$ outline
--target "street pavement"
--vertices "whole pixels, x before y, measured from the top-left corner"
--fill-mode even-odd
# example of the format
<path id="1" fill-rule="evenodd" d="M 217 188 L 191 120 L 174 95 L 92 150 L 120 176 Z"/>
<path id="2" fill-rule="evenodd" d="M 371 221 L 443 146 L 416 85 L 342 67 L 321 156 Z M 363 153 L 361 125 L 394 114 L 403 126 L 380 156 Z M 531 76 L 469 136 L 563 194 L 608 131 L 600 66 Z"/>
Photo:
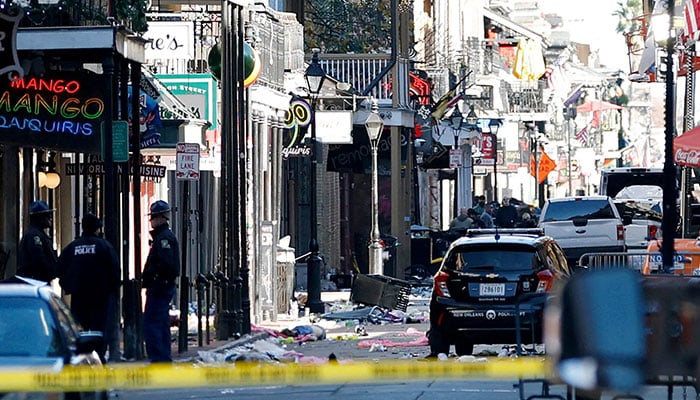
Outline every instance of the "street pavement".
<path id="1" fill-rule="evenodd" d="M 203 361 L 207 353 L 224 353 L 236 348 L 250 348 L 252 344 L 261 340 L 277 343 L 279 347 L 285 351 L 299 354 L 298 359 L 302 362 L 324 362 L 333 357 L 340 361 L 348 359 L 364 360 L 424 358 L 430 353 L 426 333 L 429 328 L 428 307 L 428 298 L 423 296 L 411 296 L 405 312 L 393 310 L 387 314 L 375 309 L 371 315 L 386 319 L 375 323 L 366 320 L 370 313 L 371 307 L 356 306 L 349 301 L 350 291 L 337 292 L 322 292 L 322 299 L 326 308 L 326 313 L 319 315 L 300 316 L 278 315 L 277 321 L 264 321 L 257 325 L 252 326 L 252 333 L 238 339 L 216 340 L 214 330 L 210 332 L 210 343 L 204 339 L 201 348 L 198 344 L 197 335 L 191 335 L 187 350 L 179 353 L 177 341 L 173 342 L 173 358 L 178 362 Z M 312 325 L 319 326 L 325 330 L 325 338 L 316 340 L 295 340 L 285 336 L 276 337 L 282 330 Z M 173 333 L 173 337 L 177 339 L 177 329 Z M 350 318 L 358 314 L 359 318 Z"/>

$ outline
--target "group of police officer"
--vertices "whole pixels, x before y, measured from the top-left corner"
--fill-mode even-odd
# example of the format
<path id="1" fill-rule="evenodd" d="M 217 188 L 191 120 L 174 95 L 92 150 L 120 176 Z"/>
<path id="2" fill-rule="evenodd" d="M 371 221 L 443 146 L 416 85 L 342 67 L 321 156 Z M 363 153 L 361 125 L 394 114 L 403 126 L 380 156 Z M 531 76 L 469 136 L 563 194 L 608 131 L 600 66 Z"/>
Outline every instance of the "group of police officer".
<path id="1" fill-rule="evenodd" d="M 29 225 L 18 246 L 17 275 L 46 282 L 57 278 L 65 294 L 70 295 L 71 312 L 84 329 L 104 332 L 105 344 L 100 355 L 104 361 L 108 343 L 115 338 L 110 337 L 113 330 L 110 325 L 116 323 L 116 308 L 120 283 L 120 268 L 117 254 L 114 247 L 98 233 L 103 226 L 102 220 L 95 215 L 88 213 L 82 218 L 82 234 L 65 247 L 58 257 L 46 231 L 52 224 L 54 209 L 49 208 L 45 201 L 33 201 L 29 207 Z M 176 279 L 180 273 L 179 245 L 176 237 L 170 228 L 169 221 L 171 208 L 167 202 L 159 200 L 150 205 L 151 246 L 142 274 L 142 286 L 146 291 L 146 302 L 143 317 L 143 331 L 148 359 L 152 362 L 171 362 L 171 345 L 169 307 L 175 293 Z"/>

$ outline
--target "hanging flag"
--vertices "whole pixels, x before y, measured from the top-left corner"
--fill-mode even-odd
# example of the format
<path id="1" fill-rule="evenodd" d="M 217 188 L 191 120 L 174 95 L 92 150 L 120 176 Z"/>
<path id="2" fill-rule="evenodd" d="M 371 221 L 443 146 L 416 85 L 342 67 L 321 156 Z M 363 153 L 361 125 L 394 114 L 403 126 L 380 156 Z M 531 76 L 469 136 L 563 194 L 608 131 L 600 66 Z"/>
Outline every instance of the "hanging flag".
<path id="1" fill-rule="evenodd" d="M 542 49 L 540 43 L 530 39 L 521 39 L 517 47 L 515 60 L 513 66 L 512 72 L 515 77 L 528 81 L 536 81 L 545 74 L 546 70 Z"/>
<path id="2" fill-rule="evenodd" d="M 539 146 L 538 164 L 537 175 L 535 175 L 535 163 L 534 156 L 535 155 L 531 154 L 530 159 L 530 174 L 538 179 L 539 184 L 543 183 L 547 178 L 548 174 L 556 169 L 556 164 L 547 154 L 542 146 Z"/>
<path id="3" fill-rule="evenodd" d="M 684 10 L 686 25 L 687 36 L 691 39 L 697 40 L 700 39 L 700 0 L 686 0 Z"/>
<path id="4" fill-rule="evenodd" d="M 462 82 L 467 79 L 471 72 L 470 70 L 465 76 L 460 79 L 457 83 L 434 104 L 432 108 L 431 115 L 438 121 L 443 118 L 449 108 L 455 105 L 461 98 L 462 94 L 457 94 L 457 89 Z"/>
<path id="5" fill-rule="evenodd" d="M 588 125 L 585 125 L 580 131 L 575 134 L 575 138 L 584 146 L 588 146 L 589 140 L 588 129 Z"/>

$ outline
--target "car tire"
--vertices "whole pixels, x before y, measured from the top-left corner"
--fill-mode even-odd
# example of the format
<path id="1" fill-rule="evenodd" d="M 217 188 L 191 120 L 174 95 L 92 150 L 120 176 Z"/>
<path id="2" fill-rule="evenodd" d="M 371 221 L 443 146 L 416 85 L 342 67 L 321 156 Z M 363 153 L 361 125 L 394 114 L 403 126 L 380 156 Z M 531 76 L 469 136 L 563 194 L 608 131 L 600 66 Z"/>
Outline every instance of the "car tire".
<path id="1" fill-rule="evenodd" d="M 458 356 L 468 355 L 472 355 L 474 350 L 474 343 L 473 343 L 462 339 L 455 342 L 455 351 Z"/>

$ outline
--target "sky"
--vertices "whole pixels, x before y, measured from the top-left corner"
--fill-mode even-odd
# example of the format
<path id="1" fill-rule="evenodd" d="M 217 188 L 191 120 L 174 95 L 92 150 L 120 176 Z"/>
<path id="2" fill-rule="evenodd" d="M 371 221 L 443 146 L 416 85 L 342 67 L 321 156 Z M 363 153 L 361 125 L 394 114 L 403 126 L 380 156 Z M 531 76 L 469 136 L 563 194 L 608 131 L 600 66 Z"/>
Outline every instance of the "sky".
<path id="1" fill-rule="evenodd" d="M 564 27 L 571 32 L 571 40 L 578 43 L 587 43 L 591 45 L 591 50 L 599 49 L 602 61 L 607 67 L 619 68 L 629 73 L 629 65 L 625 40 L 623 35 L 615 31 L 617 23 L 617 18 L 611 14 L 618 8 L 617 4 L 618 0 L 589 0 L 581 1 L 559 0 L 539 0 L 538 4 L 543 12 L 555 12 L 564 18 Z"/>

